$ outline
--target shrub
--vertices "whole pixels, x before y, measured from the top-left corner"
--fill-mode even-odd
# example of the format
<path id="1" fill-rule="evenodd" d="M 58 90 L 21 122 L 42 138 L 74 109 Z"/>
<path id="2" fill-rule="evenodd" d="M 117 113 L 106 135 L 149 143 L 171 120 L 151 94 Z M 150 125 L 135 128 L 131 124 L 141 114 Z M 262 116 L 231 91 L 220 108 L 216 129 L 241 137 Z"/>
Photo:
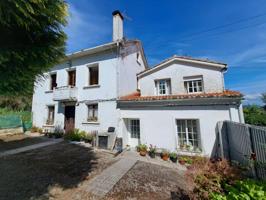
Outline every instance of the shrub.
<path id="1" fill-rule="evenodd" d="M 226 184 L 224 188 L 225 188 L 225 192 L 226 194 L 224 195 L 216 193 L 213 193 L 210 195 L 212 199 L 217 200 L 227 200 L 231 199 L 236 200 L 249 199 L 254 200 L 252 199 L 266 200 L 266 182 L 264 181 L 262 181 L 264 182 L 247 179 L 242 181 L 240 180 L 236 181 L 234 184 L 230 185 Z"/>
<path id="2" fill-rule="evenodd" d="M 177 153 L 173 152 L 172 151 L 169 155 L 170 158 L 176 159 L 177 157 Z"/>
<path id="3" fill-rule="evenodd" d="M 240 179 L 240 172 L 238 168 L 229 165 L 228 161 L 224 160 L 217 162 L 212 162 L 206 158 L 201 159 L 195 159 L 192 164 L 189 168 L 187 172 L 187 179 L 188 183 L 192 188 L 192 192 L 188 195 L 190 195 L 191 199 L 210 199 L 212 193 L 218 193 L 223 194 L 224 191 L 222 187 L 226 184 L 232 184 L 236 180 Z"/>
<path id="4" fill-rule="evenodd" d="M 35 126 L 32 126 L 31 130 L 31 134 L 32 133 L 38 132 L 39 128 Z"/>
<path id="5" fill-rule="evenodd" d="M 85 142 L 92 143 L 92 142 L 94 139 L 94 135 L 90 133 L 87 133 L 84 138 L 83 138 Z"/>
<path id="6" fill-rule="evenodd" d="M 65 133 L 64 137 L 66 140 L 75 141 L 81 141 L 83 138 L 82 134 L 80 134 L 79 129 L 75 129 L 71 131 L 70 129 L 69 131 Z"/>

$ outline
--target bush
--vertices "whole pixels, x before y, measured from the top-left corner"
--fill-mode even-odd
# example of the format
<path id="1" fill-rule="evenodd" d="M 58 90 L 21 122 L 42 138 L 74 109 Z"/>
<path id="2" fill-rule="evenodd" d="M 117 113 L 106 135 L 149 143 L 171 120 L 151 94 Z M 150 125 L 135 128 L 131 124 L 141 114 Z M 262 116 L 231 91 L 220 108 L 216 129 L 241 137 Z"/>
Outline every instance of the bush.
<path id="1" fill-rule="evenodd" d="M 82 139 L 82 134 L 80 134 L 79 129 L 74 129 L 74 130 L 66 132 L 64 136 L 64 137 L 66 140 L 75 141 L 81 141 Z"/>
<path id="2" fill-rule="evenodd" d="M 236 179 L 237 181 L 240 177 L 240 170 L 237 168 L 229 165 L 228 161 L 224 160 L 213 162 L 206 158 L 200 159 L 195 159 L 192 164 L 189 168 L 186 175 L 188 184 L 192 187 L 192 192 L 188 195 L 193 199 L 211 199 L 211 194 L 216 193 L 224 194 L 223 186 L 226 184 L 233 184 Z"/>
<path id="3" fill-rule="evenodd" d="M 247 180 L 240 181 L 242 180 L 237 181 L 232 185 L 225 185 L 225 192 L 226 194 L 224 195 L 216 193 L 213 193 L 210 195 L 212 199 L 217 200 L 237 200 L 248 199 L 253 200 L 257 199 L 262 200 L 266 200 L 266 183 L 265 181 L 263 182 L 247 179 Z"/>
<path id="4" fill-rule="evenodd" d="M 261 126 L 266 126 L 266 111 L 262 108 L 256 105 L 251 105 L 253 106 L 249 106 L 245 107 L 243 111 L 244 111 L 245 121 L 246 123 Z"/>
<path id="5" fill-rule="evenodd" d="M 90 133 L 87 133 L 84 138 L 83 138 L 85 142 L 92 143 L 92 142 L 94 139 L 94 135 Z"/>
<path id="6" fill-rule="evenodd" d="M 139 151 L 147 151 L 148 148 L 146 144 L 141 144 L 137 147 L 139 147 Z"/>
<path id="7" fill-rule="evenodd" d="M 31 130 L 31 134 L 32 133 L 38 132 L 39 128 L 35 126 L 32 126 Z"/>

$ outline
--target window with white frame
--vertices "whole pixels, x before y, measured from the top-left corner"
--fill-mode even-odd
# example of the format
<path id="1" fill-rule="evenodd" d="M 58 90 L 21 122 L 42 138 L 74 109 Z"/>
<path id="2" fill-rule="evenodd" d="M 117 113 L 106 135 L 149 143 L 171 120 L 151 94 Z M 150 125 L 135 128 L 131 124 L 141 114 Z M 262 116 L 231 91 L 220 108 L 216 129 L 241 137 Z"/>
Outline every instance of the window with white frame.
<path id="1" fill-rule="evenodd" d="M 203 92 L 203 82 L 202 78 L 198 78 L 196 79 L 189 79 L 185 80 L 185 86 L 187 93 L 198 93 Z"/>
<path id="2" fill-rule="evenodd" d="M 54 123 L 55 108 L 55 106 L 49 106 L 47 107 L 48 111 L 48 115 L 46 123 L 48 125 L 53 125 Z"/>
<path id="3" fill-rule="evenodd" d="M 130 119 L 129 121 L 129 125 L 131 138 L 141 139 L 140 138 L 140 121 L 137 119 Z"/>
<path id="4" fill-rule="evenodd" d="M 89 104 L 88 106 L 87 104 L 88 110 L 88 116 L 87 121 L 90 122 L 97 122 L 98 120 L 98 104 Z"/>
<path id="5" fill-rule="evenodd" d="M 177 125 L 177 132 L 179 141 L 179 145 L 181 149 L 186 148 L 188 147 L 193 149 L 194 150 L 198 149 L 199 147 L 199 140 L 198 125 L 197 120 L 193 119 L 181 119 L 183 120 L 178 120 L 176 121 Z"/>
<path id="6" fill-rule="evenodd" d="M 156 80 L 155 83 L 156 91 L 156 95 L 170 95 L 171 93 L 171 88 L 170 79 L 162 79 L 160 80 Z"/>

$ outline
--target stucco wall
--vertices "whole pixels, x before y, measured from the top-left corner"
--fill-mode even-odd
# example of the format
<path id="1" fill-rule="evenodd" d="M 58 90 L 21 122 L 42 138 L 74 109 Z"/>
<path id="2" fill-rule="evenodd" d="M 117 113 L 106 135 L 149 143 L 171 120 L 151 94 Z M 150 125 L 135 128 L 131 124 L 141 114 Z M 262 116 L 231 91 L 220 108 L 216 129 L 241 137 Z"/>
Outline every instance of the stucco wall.
<path id="1" fill-rule="evenodd" d="M 239 118 L 236 117 L 238 113 L 236 109 L 225 106 L 193 106 L 189 107 L 179 107 L 175 109 L 171 108 L 159 109 L 152 109 L 148 110 L 144 109 L 136 109 L 128 110 L 122 109 L 120 115 L 120 119 L 121 133 L 122 131 L 124 145 L 128 145 L 128 134 L 126 133 L 125 126 L 123 119 L 131 118 L 135 118 L 140 119 L 140 143 L 153 144 L 160 148 L 166 148 L 170 150 L 175 150 L 177 147 L 177 136 L 176 119 L 199 119 L 199 125 L 201 142 L 201 146 L 204 154 L 211 155 L 215 141 L 216 137 L 216 126 L 218 121 L 231 120 L 230 114 L 229 110 L 231 109 L 231 114 L 234 116 L 233 121 L 239 122 Z"/>
<path id="2" fill-rule="evenodd" d="M 172 62 L 172 63 L 162 68 L 158 71 L 142 76 L 140 76 L 139 81 L 139 88 L 141 91 L 141 95 L 146 96 L 155 95 L 155 79 L 164 79 L 171 78 L 171 86 L 172 94 L 182 94 L 186 93 L 183 76 L 184 77 L 203 75 L 203 84 L 205 92 L 221 92 L 224 90 L 223 79 L 223 75 L 220 69 L 206 66 L 194 65 L 189 65 L 180 63 Z"/>

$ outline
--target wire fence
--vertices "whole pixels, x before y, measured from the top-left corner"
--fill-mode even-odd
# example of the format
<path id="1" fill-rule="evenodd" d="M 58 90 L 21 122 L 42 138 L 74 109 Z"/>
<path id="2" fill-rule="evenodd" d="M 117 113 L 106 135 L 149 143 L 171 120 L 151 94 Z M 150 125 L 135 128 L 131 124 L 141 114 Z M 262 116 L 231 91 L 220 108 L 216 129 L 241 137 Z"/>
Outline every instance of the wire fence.
<path id="1" fill-rule="evenodd" d="M 240 164 L 242 166 L 247 167 L 247 175 L 260 179 L 266 179 L 266 127 L 261 127 L 245 124 L 238 123 L 229 121 L 218 122 L 219 144 L 219 150 L 220 156 L 229 160 L 232 162 Z"/>

